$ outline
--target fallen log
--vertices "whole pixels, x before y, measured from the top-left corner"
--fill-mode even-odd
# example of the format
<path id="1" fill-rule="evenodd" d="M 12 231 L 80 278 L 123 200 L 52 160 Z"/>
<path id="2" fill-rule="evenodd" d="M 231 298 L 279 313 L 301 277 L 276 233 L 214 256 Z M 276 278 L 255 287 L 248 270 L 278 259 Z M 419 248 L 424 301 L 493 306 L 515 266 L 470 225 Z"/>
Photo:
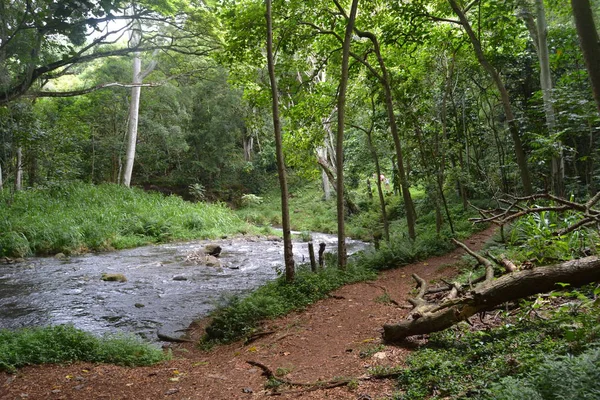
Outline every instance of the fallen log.
<path id="1" fill-rule="evenodd" d="M 600 280 L 600 257 L 592 256 L 553 265 L 538 267 L 533 269 L 513 272 L 496 279 L 489 278 L 480 283 L 470 290 L 464 292 L 458 297 L 447 299 L 436 306 L 424 300 L 422 295 L 410 301 L 416 308 L 408 314 L 413 318 L 396 324 L 390 324 L 384 325 L 383 339 L 387 342 L 399 342 L 410 336 L 430 333 L 443 330 L 480 312 L 491 310 L 503 303 L 554 290 L 568 284 L 573 287 L 577 287 Z M 422 289 L 419 294 L 425 293 Z"/>

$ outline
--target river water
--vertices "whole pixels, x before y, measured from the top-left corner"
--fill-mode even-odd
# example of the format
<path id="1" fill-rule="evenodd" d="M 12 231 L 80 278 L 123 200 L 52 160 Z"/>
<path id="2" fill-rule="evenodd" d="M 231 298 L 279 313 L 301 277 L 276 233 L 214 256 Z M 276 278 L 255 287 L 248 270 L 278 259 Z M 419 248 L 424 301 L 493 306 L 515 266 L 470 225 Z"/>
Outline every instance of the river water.
<path id="1" fill-rule="evenodd" d="M 246 293 L 275 278 L 283 263 L 283 245 L 282 240 L 251 237 L 237 237 L 229 239 L 163 244 L 113 252 L 78 256 L 65 260 L 54 258 L 32 258 L 23 263 L 0 265 L 0 328 L 14 328 L 67 324 L 95 334 L 124 332 L 136 334 L 150 341 L 157 341 L 156 331 L 177 337 L 194 320 L 207 315 L 230 296 Z M 186 256 L 203 248 L 208 242 L 222 246 L 220 258 L 223 267 L 209 267 L 185 262 Z M 317 251 L 319 242 L 327 243 L 327 252 L 336 251 L 337 241 L 335 235 L 311 234 Z M 296 264 L 309 261 L 307 243 L 294 241 Z M 124 274 L 128 282 L 107 282 L 100 280 L 103 273 Z M 367 244 L 348 239 L 348 254 L 364 249 Z"/>

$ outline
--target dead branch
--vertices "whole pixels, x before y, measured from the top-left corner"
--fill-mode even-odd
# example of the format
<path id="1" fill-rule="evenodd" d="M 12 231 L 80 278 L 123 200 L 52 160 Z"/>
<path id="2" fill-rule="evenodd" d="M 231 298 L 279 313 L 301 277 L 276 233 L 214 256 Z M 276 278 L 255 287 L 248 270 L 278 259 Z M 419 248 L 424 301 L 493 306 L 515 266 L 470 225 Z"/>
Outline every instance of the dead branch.
<path id="1" fill-rule="evenodd" d="M 600 201 L 600 192 L 585 203 L 580 203 L 555 196 L 551 194 L 537 194 L 525 197 L 509 197 L 511 200 L 501 199 L 497 199 L 498 203 L 506 204 L 506 208 L 498 208 L 491 210 L 486 210 L 480 209 L 471 204 L 471 206 L 480 214 L 481 218 L 471 218 L 469 220 L 475 223 L 493 223 L 501 227 L 526 215 L 538 213 L 546 211 L 553 212 L 562 213 L 575 211 L 581 213 L 580 220 L 566 228 L 561 229 L 552 233 L 556 236 L 564 235 L 583 227 L 596 223 L 600 223 L 600 210 L 592 208 Z M 555 205 L 541 207 L 535 205 L 531 206 L 530 203 L 537 200 L 548 200 L 554 203 Z M 521 203 L 527 204 L 525 207 Z"/>
<path id="2" fill-rule="evenodd" d="M 567 284 L 576 287 L 600 280 L 600 258 L 596 256 L 591 256 L 554 265 L 539 267 L 529 270 L 522 270 L 507 274 L 495 280 L 487 280 L 477 285 L 471 290 L 452 300 L 447 300 L 436 306 L 429 303 L 418 307 L 422 311 L 418 317 L 395 324 L 384 325 L 383 339 L 388 342 L 399 342 L 410 336 L 429 333 L 446 329 L 459 322 L 464 321 L 475 314 L 493 309 L 501 304 L 520 299 L 536 294 L 548 292 L 559 288 L 557 284 Z"/>
<path id="3" fill-rule="evenodd" d="M 470 255 L 476 259 L 480 264 L 484 265 L 486 269 L 485 280 L 486 281 L 492 280 L 494 276 L 493 264 L 488 260 L 470 249 L 464 244 L 456 239 L 451 239 L 454 243 L 462 248 Z"/>
<path id="4" fill-rule="evenodd" d="M 346 378 L 335 378 L 325 381 L 318 381 L 310 383 L 304 383 L 294 382 L 283 378 L 277 377 L 271 369 L 262 363 L 256 361 L 248 360 L 247 363 L 253 366 L 260 368 L 263 372 L 262 374 L 269 379 L 277 380 L 283 384 L 294 387 L 303 387 L 303 389 L 282 391 L 275 391 L 269 394 L 275 396 L 291 394 L 297 394 L 320 390 L 324 390 L 342 386 L 345 386 L 358 381 L 389 379 L 397 378 L 400 373 L 395 371 L 386 374 L 368 375 L 363 375 L 358 377 Z"/>

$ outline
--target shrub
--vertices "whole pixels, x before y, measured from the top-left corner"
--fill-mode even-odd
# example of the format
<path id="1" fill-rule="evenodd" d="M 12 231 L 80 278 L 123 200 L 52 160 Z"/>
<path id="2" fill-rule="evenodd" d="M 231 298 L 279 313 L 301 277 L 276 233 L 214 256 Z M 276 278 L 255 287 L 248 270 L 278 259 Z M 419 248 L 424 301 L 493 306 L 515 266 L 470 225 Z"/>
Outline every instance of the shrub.
<path id="1" fill-rule="evenodd" d="M 596 348 L 585 352 L 578 356 L 564 356 L 553 359 L 549 359 L 532 372 L 520 378 L 510 377 L 503 379 L 492 387 L 492 394 L 491 398 L 501 400 L 591 400 L 600 398 L 600 350 Z"/>

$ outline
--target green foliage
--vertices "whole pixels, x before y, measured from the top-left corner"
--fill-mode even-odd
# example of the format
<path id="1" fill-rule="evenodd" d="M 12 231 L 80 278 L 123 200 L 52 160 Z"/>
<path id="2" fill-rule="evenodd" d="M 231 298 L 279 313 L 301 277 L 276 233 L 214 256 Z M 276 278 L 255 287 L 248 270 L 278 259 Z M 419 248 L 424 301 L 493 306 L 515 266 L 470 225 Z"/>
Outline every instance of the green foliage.
<path id="1" fill-rule="evenodd" d="M 334 268 L 327 268 L 315 274 L 303 269 L 297 271 L 294 281 L 290 283 L 286 282 L 283 276 L 272 282 L 266 284 L 243 299 L 238 297 L 232 299 L 228 305 L 215 312 L 211 323 L 206 329 L 206 333 L 203 342 L 228 342 L 236 340 L 253 332 L 260 321 L 283 315 L 293 310 L 300 309 L 324 297 L 331 291 L 345 284 L 371 279 L 376 276 L 372 270 L 363 267 L 353 261 L 344 272 Z"/>
<path id="2" fill-rule="evenodd" d="M 598 232 L 585 228 L 580 228 L 566 234 L 556 236 L 555 232 L 565 229 L 574 224 L 583 217 L 579 212 L 573 212 L 563 215 L 554 212 L 542 211 L 524 216 L 513 224 L 510 234 L 510 245 L 518 249 L 515 259 L 523 259 L 536 262 L 542 265 L 583 256 L 585 252 L 595 248 L 598 237 Z"/>
<path id="3" fill-rule="evenodd" d="M 600 398 L 600 350 L 596 348 L 587 351 L 575 357 L 571 356 L 562 356 L 555 359 L 548 358 L 545 362 L 533 371 L 520 378 L 510 377 L 505 378 L 491 388 L 492 395 L 490 398 L 501 400 L 591 400 Z"/>
<path id="4" fill-rule="evenodd" d="M 204 185 L 203 185 L 199 183 L 195 183 L 188 186 L 188 190 L 191 196 L 197 201 L 204 201 L 206 198 L 206 191 Z"/>
<path id="5" fill-rule="evenodd" d="M 407 361 L 407 368 L 401 373 L 398 382 L 403 392 L 402 399 L 444 398 L 488 398 L 492 387 L 498 390 L 498 385 L 491 386 L 505 377 L 537 371 L 533 376 L 546 373 L 544 369 L 539 369 L 551 354 L 556 356 L 580 353 L 600 342 L 600 337 L 597 325 L 600 320 L 600 308 L 588 302 L 588 307 L 578 308 L 567 306 L 551 313 L 548 319 L 541 319 L 531 312 L 532 308 L 525 304 L 520 315 L 515 319 L 506 319 L 502 325 L 494 329 L 471 331 L 464 325 L 431 335 L 429 343 L 412 354 Z"/>
<path id="6" fill-rule="evenodd" d="M 15 193 L 13 199 L 7 191 L 0 193 L 0 256 L 18 257 L 35 254 L 73 253 L 130 247 L 173 240 L 215 237 L 249 230 L 248 226 L 221 204 L 189 203 L 176 196 L 165 196 L 136 189 L 130 189 L 115 185 L 102 185 L 70 184 L 64 183 Z"/>
<path id="7" fill-rule="evenodd" d="M 259 196 L 252 194 L 246 194 L 242 195 L 241 200 L 243 206 L 258 205 L 262 204 L 263 200 L 263 198 Z"/>
<path id="8" fill-rule="evenodd" d="M 0 330 L 0 371 L 13 371 L 17 368 L 28 365 L 50 363 L 59 363 L 81 361 L 98 362 L 129 366 L 135 366 L 150 365 L 167 359 L 168 355 L 158 348 L 149 344 L 141 342 L 138 338 L 131 336 L 117 336 L 98 338 L 93 335 L 70 326 L 59 326 L 12 331 L 8 330 Z"/>

